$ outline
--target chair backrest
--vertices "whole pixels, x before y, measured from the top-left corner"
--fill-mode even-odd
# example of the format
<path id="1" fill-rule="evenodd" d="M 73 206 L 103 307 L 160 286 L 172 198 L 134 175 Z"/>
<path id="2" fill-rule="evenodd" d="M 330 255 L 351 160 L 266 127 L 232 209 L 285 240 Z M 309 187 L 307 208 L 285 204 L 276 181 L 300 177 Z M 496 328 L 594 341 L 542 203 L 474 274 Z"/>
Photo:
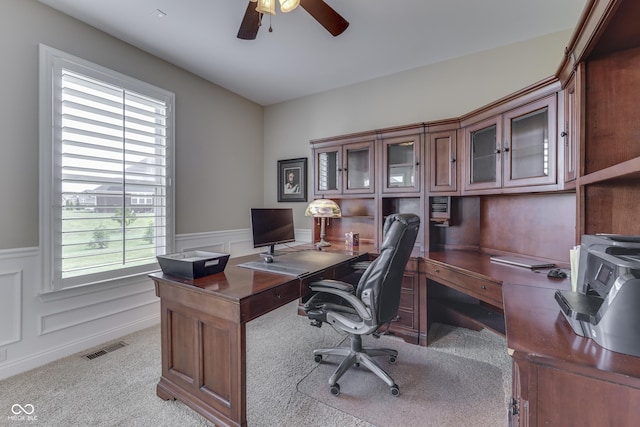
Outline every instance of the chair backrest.
<path id="1" fill-rule="evenodd" d="M 383 232 L 384 239 L 380 249 L 380 254 L 371 264 L 364 273 L 359 282 L 356 291 L 356 296 L 361 297 L 363 290 L 372 289 L 374 296 L 374 305 L 379 325 L 389 322 L 396 316 L 399 306 L 403 274 L 407 263 L 413 250 L 420 224 L 420 218 L 414 214 L 393 214 L 388 216 L 385 222 Z"/>

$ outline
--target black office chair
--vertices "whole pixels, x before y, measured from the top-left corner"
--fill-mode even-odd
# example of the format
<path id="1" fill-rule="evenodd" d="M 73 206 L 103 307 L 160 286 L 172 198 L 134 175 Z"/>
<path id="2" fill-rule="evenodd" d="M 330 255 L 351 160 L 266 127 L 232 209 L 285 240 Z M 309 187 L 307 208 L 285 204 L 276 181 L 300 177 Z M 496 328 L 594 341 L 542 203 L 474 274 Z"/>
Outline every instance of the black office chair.
<path id="1" fill-rule="evenodd" d="M 404 270 L 413 250 L 421 219 L 415 214 L 394 214 L 387 217 L 383 232 L 384 240 L 380 249 L 380 254 L 366 269 L 359 280 L 356 289 L 352 284 L 334 280 L 323 280 L 310 284 L 311 291 L 317 292 L 305 303 L 304 310 L 309 319 L 313 320 L 312 325 L 320 327 L 323 323 L 327 323 L 350 334 L 351 346 L 319 349 L 314 350 L 314 360 L 321 363 L 323 356 L 336 355 L 345 357 L 329 380 L 330 392 L 335 395 L 340 395 L 340 387 L 337 382 L 351 366 L 362 364 L 379 377 L 390 387 L 392 395 L 399 396 L 399 388 L 391 377 L 371 359 L 371 356 L 387 356 L 390 363 L 395 363 L 398 354 L 397 350 L 362 347 L 362 335 L 372 335 L 379 338 L 379 328 L 390 323 L 397 315 L 400 300 L 401 284 Z"/>

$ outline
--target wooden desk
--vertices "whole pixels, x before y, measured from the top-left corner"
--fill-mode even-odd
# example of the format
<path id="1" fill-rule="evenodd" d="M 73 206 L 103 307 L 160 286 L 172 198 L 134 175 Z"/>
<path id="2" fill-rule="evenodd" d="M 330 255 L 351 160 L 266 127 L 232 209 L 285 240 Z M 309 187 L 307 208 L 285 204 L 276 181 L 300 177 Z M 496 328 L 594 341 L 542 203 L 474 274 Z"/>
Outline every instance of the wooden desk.
<path id="1" fill-rule="evenodd" d="M 352 271 L 348 264 L 367 255 L 316 252 L 318 260 L 313 271 L 300 278 L 237 267 L 237 264 L 260 259 L 258 255 L 231 259 L 224 272 L 192 280 L 156 273 L 149 276 L 155 283 L 156 295 L 161 298 L 161 335 L 162 375 L 157 386 L 157 395 L 164 400 L 178 399 L 218 426 L 246 426 L 246 340 L 245 323 L 299 298 L 309 292 L 307 284 L 322 278 L 329 279 L 342 277 Z"/>
<path id="2" fill-rule="evenodd" d="M 427 279 L 438 284 L 427 283 L 427 289 L 421 293 L 421 331 L 426 331 L 433 320 L 478 330 L 485 327 L 503 335 L 505 334 L 505 320 L 503 316 L 503 283 L 514 283 L 554 289 L 570 289 L 570 279 L 547 278 L 548 269 L 534 270 L 492 262 L 488 254 L 470 251 L 436 251 L 428 253 L 424 260 L 424 271 Z M 427 345 L 426 338 L 420 341 L 422 345 Z"/>
<path id="3" fill-rule="evenodd" d="M 510 415 L 510 426 L 536 426 L 540 425 L 559 426 L 625 426 L 638 425 L 640 417 L 640 358 L 606 350 L 592 340 L 576 335 L 562 315 L 554 297 L 554 289 L 517 285 L 505 283 L 503 287 L 505 310 L 507 345 L 513 358 L 513 399 Z"/>

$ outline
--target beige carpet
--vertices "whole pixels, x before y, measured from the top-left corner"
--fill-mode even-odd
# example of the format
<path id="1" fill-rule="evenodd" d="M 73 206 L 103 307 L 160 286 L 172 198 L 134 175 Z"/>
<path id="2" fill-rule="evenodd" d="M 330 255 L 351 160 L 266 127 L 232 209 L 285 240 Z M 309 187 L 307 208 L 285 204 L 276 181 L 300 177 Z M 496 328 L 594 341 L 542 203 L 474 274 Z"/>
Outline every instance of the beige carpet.
<path id="1" fill-rule="evenodd" d="M 298 390 L 311 398 L 380 427 L 415 425 L 416 420 L 421 420 L 420 426 L 462 426 L 473 420 L 475 426 L 496 426 L 503 425 L 505 414 L 502 371 L 490 364 L 407 344 L 393 337 L 384 337 L 379 340 L 368 338 L 363 345 L 396 348 L 400 352 L 396 365 L 390 365 L 384 356 L 376 358 L 381 367 L 396 381 L 400 388 L 401 395 L 397 398 L 392 396 L 387 385 L 363 366 L 349 370 L 339 381 L 341 393 L 338 397 L 329 393 L 328 379 L 337 367 L 339 357 L 328 358 L 317 366 L 298 386 Z"/>
<path id="2" fill-rule="evenodd" d="M 467 402 L 455 393 L 473 394 L 464 390 L 467 386 L 474 390 L 483 386 L 487 395 L 499 400 L 510 386 L 510 359 L 507 354 L 504 339 L 487 331 L 477 332 L 435 324 L 429 332 L 430 347 L 416 347 L 389 337 L 401 352 L 395 370 L 412 372 L 408 377 L 390 370 L 396 377 L 402 393 L 399 399 L 390 395 L 384 384 L 372 384 L 372 395 L 366 400 L 356 397 L 356 381 L 343 380 L 343 394 L 337 398 L 341 404 L 351 404 L 350 408 L 338 408 L 336 398 L 329 393 L 326 383 L 328 376 L 320 372 L 320 366 L 313 361 L 312 348 L 338 345 L 344 338 L 327 326 L 320 329 L 309 326 L 309 320 L 297 315 L 296 303 L 291 303 L 247 324 L 247 413 L 249 427 L 344 427 L 423 426 L 431 420 L 449 418 L 435 412 L 456 410 L 472 413 L 474 402 Z M 80 357 L 91 350 L 71 356 L 22 374 L 0 381 L 0 426 L 39 425 L 48 427 L 103 426 L 141 427 L 212 426 L 209 422 L 178 401 L 163 401 L 156 396 L 156 387 L 160 374 L 160 329 L 156 326 L 121 338 L 128 346 L 91 360 Z M 462 425 L 495 427 L 506 426 L 506 402 L 497 408 L 494 421 L 486 423 L 485 408 L 478 408 Z M 12 405 L 17 404 L 34 406 L 35 421 L 14 421 L 10 419 Z M 378 407 L 389 408 L 382 418 L 371 422 L 368 413 L 378 412 Z M 305 383 L 315 374 L 319 376 L 317 389 L 311 392 Z M 418 384 L 423 379 L 429 384 L 438 384 L 424 387 Z M 412 416 L 400 412 L 416 409 Z M 394 424 L 399 419 L 407 421 L 402 424 Z M 490 372 L 489 379 L 480 371 Z M 472 384 L 478 379 L 483 385 Z"/>

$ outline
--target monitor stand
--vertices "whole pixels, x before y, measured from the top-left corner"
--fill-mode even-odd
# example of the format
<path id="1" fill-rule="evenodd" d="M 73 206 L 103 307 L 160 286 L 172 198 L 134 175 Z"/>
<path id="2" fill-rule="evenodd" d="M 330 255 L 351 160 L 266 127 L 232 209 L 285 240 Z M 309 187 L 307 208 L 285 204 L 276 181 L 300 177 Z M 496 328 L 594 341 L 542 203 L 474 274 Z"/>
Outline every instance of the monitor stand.
<path id="1" fill-rule="evenodd" d="M 267 251 L 260 254 L 260 255 L 264 257 L 266 256 L 270 256 L 272 257 L 282 255 L 286 253 L 286 252 L 281 251 L 277 251 L 274 249 L 275 245 L 270 245 Z"/>

